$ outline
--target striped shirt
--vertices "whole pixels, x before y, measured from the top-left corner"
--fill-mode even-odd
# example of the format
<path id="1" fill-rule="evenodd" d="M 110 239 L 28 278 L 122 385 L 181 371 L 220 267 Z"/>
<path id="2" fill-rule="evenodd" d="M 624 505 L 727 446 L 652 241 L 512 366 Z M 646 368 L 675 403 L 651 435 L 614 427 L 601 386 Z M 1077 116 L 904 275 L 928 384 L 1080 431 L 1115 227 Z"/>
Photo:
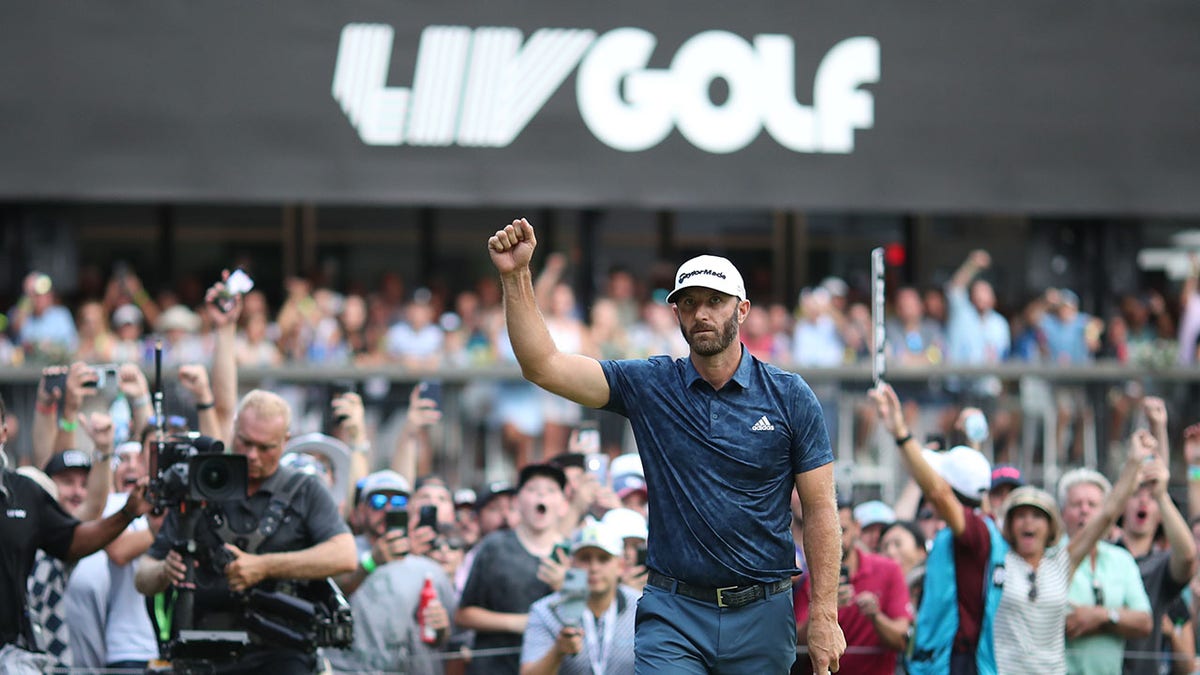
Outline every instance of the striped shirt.
<path id="1" fill-rule="evenodd" d="M 1034 673 L 1041 675 L 1061 674 L 1066 672 L 1065 649 L 1065 620 L 1069 611 L 1068 592 L 1071 579 L 1070 556 L 1064 539 L 1062 544 L 1047 550 L 1036 570 L 1011 549 L 1006 556 L 1004 588 L 994 622 L 994 642 L 998 675 L 1017 674 L 1026 675 Z"/>

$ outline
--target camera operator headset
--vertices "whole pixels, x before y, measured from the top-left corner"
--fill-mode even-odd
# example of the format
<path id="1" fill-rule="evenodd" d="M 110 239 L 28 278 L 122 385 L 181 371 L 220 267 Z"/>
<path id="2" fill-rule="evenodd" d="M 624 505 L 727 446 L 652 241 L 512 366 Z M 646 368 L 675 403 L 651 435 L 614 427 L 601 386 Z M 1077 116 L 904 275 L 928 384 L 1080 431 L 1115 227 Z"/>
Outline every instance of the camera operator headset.
<path id="1" fill-rule="evenodd" d="M 271 580 L 319 580 L 355 569 L 356 561 L 354 541 L 328 491 L 314 477 L 279 465 L 290 426 L 291 413 L 285 401 L 274 393 L 254 389 L 241 399 L 234 422 L 232 450 L 247 459 L 248 497 L 208 505 L 197 529 L 197 551 L 211 550 L 211 564 L 199 564 L 193 569 L 195 582 L 195 628 L 211 630 L 245 630 L 243 614 L 246 604 L 241 595 Z M 178 552 L 181 514 L 171 509 L 150 551 L 140 559 L 136 579 L 137 589 L 145 595 L 153 595 L 188 579 L 183 557 Z M 316 661 L 314 650 L 254 643 L 234 661 L 212 664 L 214 673 L 251 673 L 268 666 L 278 675 L 314 672 Z"/>

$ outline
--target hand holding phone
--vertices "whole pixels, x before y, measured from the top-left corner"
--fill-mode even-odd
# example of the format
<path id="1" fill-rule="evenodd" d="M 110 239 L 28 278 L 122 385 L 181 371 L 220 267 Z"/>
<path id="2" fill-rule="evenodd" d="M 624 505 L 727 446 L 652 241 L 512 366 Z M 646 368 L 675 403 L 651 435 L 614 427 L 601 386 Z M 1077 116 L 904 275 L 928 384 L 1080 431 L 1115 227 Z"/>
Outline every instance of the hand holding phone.
<path id="1" fill-rule="evenodd" d="M 224 281 L 224 289 L 218 295 L 216 304 L 222 312 L 229 313 L 236 305 L 236 298 L 245 294 L 254 288 L 254 281 L 239 267 Z"/>
<path id="2" fill-rule="evenodd" d="M 570 550 L 569 546 L 566 543 L 560 542 L 554 545 L 550 554 L 551 559 L 560 563 L 563 564 L 571 559 Z"/>
<path id="3" fill-rule="evenodd" d="M 567 569 L 560 592 L 561 599 L 554 609 L 555 615 L 564 626 L 578 627 L 582 625 L 583 614 L 586 609 L 586 603 L 588 595 L 588 575 L 586 570 L 572 567 Z"/>
<path id="4" fill-rule="evenodd" d="M 605 453 L 596 452 L 588 454 L 585 458 L 585 470 L 596 478 L 600 486 L 608 486 L 608 478 L 609 458 Z"/>
<path id="5" fill-rule="evenodd" d="M 409 518 L 407 510 L 402 509 L 385 512 L 385 523 L 387 531 L 399 530 L 407 534 Z"/>
<path id="6" fill-rule="evenodd" d="M 437 507 L 433 505 L 422 505 L 419 510 L 419 516 L 418 527 L 431 527 L 436 531 L 438 523 L 437 520 Z"/>
<path id="7" fill-rule="evenodd" d="M 594 421 L 584 421 L 579 426 L 577 430 L 576 445 L 576 451 L 583 454 L 591 454 L 601 452 L 601 442 L 599 429 Z"/>
<path id="8" fill-rule="evenodd" d="M 419 384 L 420 392 L 420 398 L 433 401 L 438 409 L 442 409 L 442 386 L 440 382 L 436 381 L 423 381 Z"/>

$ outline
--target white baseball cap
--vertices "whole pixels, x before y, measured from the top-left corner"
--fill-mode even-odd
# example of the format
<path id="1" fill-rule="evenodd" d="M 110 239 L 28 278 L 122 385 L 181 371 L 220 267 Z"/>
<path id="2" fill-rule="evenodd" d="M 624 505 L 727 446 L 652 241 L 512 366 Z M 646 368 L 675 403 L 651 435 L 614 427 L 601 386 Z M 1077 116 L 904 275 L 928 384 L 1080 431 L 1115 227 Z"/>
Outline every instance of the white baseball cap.
<path id="1" fill-rule="evenodd" d="M 644 475 L 643 465 L 639 455 L 635 452 L 621 454 L 611 460 L 609 470 L 612 475 L 633 474 Z"/>
<path id="2" fill-rule="evenodd" d="M 622 508 L 608 510 L 600 521 L 619 535 L 622 539 L 635 538 L 646 540 L 648 536 L 648 529 L 646 519 L 639 513 L 630 509 Z"/>
<path id="3" fill-rule="evenodd" d="M 588 523 L 581 528 L 571 542 L 570 551 L 573 556 L 582 549 L 590 547 L 602 550 L 615 557 L 621 557 L 624 551 L 624 541 L 613 528 L 601 522 L 592 521 Z"/>
<path id="4" fill-rule="evenodd" d="M 896 521 L 895 511 L 884 502 L 877 500 L 872 500 L 860 504 L 853 509 L 853 518 L 861 527 L 866 528 L 876 524 L 888 525 Z"/>
<path id="5" fill-rule="evenodd" d="M 967 498 L 980 500 L 991 487 L 991 464 L 980 452 L 967 446 L 959 445 L 945 452 L 923 450 L 922 454 L 936 472 L 957 492 Z"/>
<path id="6" fill-rule="evenodd" d="M 686 288 L 697 287 L 709 288 L 742 299 L 746 299 L 745 285 L 741 275 L 732 262 L 723 257 L 708 255 L 701 255 L 687 261 L 679 267 L 675 279 L 675 289 L 665 298 L 668 304 L 674 303 L 678 293 Z"/>

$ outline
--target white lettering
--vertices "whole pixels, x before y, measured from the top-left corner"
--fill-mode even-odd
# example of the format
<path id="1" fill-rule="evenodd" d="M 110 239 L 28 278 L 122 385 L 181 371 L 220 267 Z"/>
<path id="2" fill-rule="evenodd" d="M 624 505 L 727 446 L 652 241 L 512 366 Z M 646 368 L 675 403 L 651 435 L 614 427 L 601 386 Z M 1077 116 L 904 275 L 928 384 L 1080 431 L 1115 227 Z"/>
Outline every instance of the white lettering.
<path id="1" fill-rule="evenodd" d="M 618 151 L 637 152 L 656 147 L 675 129 L 694 146 L 709 153 L 735 153 L 753 142 L 763 129 L 784 148 L 803 153 L 851 153 L 854 148 L 856 130 L 874 127 L 874 96 L 860 87 L 880 79 L 880 50 L 876 39 L 863 36 L 845 39 L 829 50 L 815 71 L 811 106 L 800 103 L 795 90 L 795 48 L 790 36 L 762 34 L 751 43 L 732 33 L 714 30 L 700 33 L 683 42 L 666 69 L 647 68 L 658 42 L 654 35 L 640 28 L 618 28 L 599 36 L 587 29 L 541 28 L 524 41 L 520 30 L 509 27 L 430 26 L 422 30 L 412 88 L 386 86 L 395 30 L 382 24 L 349 24 L 342 30 L 332 92 L 364 143 L 375 145 L 502 147 L 511 145 L 577 66 L 576 100 L 583 122 L 597 139 Z M 712 93 L 718 81 L 726 93 L 718 103 Z"/>
<path id="2" fill-rule="evenodd" d="M 649 32 L 636 28 L 619 28 L 605 34 L 598 39 L 580 66 L 577 76 L 577 101 L 582 118 L 591 132 L 609 147 L 626 152 L 646 150 L 662 142 L 670 133 L 674 125 L 671 97 L 672 93 L 664 88 L 670 84 L 661 72 L 644 70 L 658 41 Z"/>

